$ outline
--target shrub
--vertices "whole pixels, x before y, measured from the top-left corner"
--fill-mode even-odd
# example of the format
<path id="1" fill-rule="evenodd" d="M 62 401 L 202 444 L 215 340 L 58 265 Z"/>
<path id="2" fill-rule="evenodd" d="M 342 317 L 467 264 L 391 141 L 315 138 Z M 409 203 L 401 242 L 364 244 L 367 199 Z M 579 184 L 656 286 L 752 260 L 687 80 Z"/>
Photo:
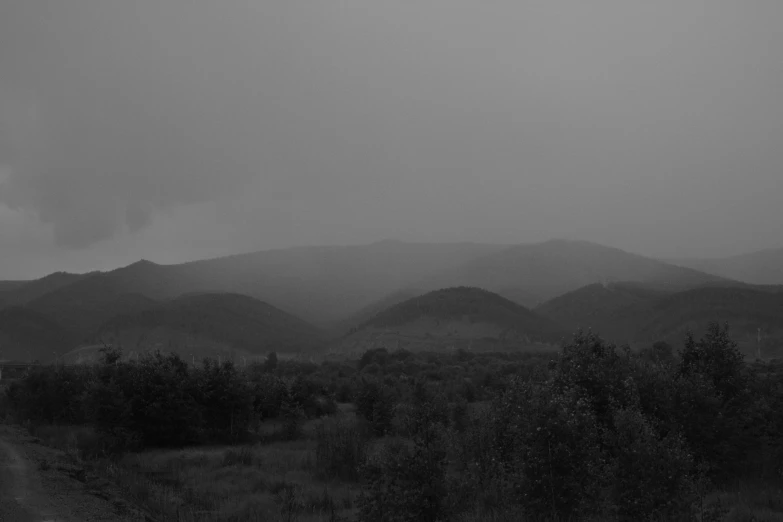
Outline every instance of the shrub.
<path id="1" fill-rule="evenodd" d="M 236 442 L 247 435 L 253 413 L 253 398 L 249 385 L 230 360 L 219 365 L 212 360 L 205 360 L 204 365 L 201 369 L 196 371 L 194 375 L 198 407 L 201 413 L 202 427 L 204 434 L 202 438 L 210 441 L 227 442 Z"/>
<path id="2" fill-rule="evenodd" d="M 375 381 L 362 381 L 356 395 L 356 413 L 368 421 L 374 433 L 378 436 L 382 436 L 390 431 L 392 426 L 393 412 L 393 400 L 391 394 L 388 389 Z"/>
<path id="3" fill-rule="evenodd" d="M 359 470 L 366 460 L 368 445 L 368 440 L 361 431 L 354 425 L 349 425 L 343 422 L 327 423 L 322 421 L 316 427 L 316 439 L 317 443 L 315 452 L 317 469 L 327 478 L 339 478 L 343 480 L 354 481 L 359 481 Z"/>
<path id="4" fill-rule="evenodd" d="M 615 410 L 613 417 L 613 432 L 607 434 L 605 442 L 612 454 L 611 475 L 613 479 L 611 503 L 620 520 L 671 520 L 689 512 L 691 503 L 695 500 L 693 485 L 694 461 L 682 437 L 674 431 L 661 439 L 650 423 L 637 408 Z"/>

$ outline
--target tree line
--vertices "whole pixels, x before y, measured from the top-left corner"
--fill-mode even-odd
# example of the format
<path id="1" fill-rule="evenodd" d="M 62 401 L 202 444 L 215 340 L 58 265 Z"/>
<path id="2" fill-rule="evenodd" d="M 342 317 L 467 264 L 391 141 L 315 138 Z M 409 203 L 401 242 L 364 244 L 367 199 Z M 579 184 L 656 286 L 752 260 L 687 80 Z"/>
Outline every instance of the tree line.
<path id="1" fill-rule="evenodd" d="M 4 401 L 18 421 L 92 425 L 104 437 L 106 452 L 246 440 L 265 419 L 283 419 L 285 437 L 296 438 L 301 420 L 335 414 L 337 402 L 353 402 L 357 419 L 320 423 L 316 428 L 315 465 L 323 477 L 355 482 L 361 486 L 360 521 L 519 520 L 719 520 L 721 506 L 705 506 L 703 500 L 710 491 L 747 478 L 774 485 L 783 482 L 783 367 L 775 363 L 747 364 L 725 326 L 712 324 L 699 340 L 689 333 L 679 351 L 660 342 L 638 353 L 606 342 L 594 333 L 579 332 L 555 354 L 480 354 L 462 351 L 445 354 L 426 354 L 380 349 L 366 351 L 358 361 L 315 364 L 271 360 L 242 369 L 209 361 L 194 369 L 175 355 L 152 354 L 137 361 L 121 361 L 118 353 L 107 351 L 102 364 L 90 367 L 43 367 L 7 388 Z"/>

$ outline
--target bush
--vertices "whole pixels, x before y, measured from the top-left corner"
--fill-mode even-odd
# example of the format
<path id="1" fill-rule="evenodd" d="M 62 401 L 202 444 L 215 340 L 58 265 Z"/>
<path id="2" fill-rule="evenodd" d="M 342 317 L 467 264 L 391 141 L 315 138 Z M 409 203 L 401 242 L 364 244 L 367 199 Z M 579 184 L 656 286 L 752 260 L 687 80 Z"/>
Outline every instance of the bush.
<path id="1" fill-rule="evenodd" d="M 342 422 L 328 423 L 322 421 L 316 427 L 316 468 L 327 478 L 338 478 L 349 481 L 359 481 L 359 470 L 366 460 L 368 445 L 368 441 L 366 437 L 357 426 L 348 425 Z"/>
<path id="2" fill-rule="evenodd" d="M 367 521 L 434 522 L 440 520 L 447 512 L 445 500 L 447 496 L 445 473 L 445 454 L 433 433 L 431 438 L 420 437 L 414 438 L 413 447 L 403 442 L 387 442 L 380 451 L 370 459 L 362 469 L 365 485 L 358 502 L 360 510 L 359 521 Z"/>
<path id="3" fill-rule="evenodd" d="M 225 442 L 236 442 L 247 436 L 253 413 L 253 398 L 250 387 L 244 378 L 237 370 L 232 362 L 228 361 L 220 365 L 210 360 L 205 360 L 204 365 L 201 369 L 196 371 L 194 375 L 198 407 L 201 413 L 202 427 L 204 433 L 202 438 L 210 441 Z"/>
<path id="4" fill-rule="evenodd" d="M 611 475 L 613 479 L 611 503 L 620 520 L 672 520 L 681 515 L 689 512 L 691 503 L 695 500 L 694 483 L 694 460 L 687 448 L 684 439 L 675 431 L 660 439 L 650 422 L 637 408 L 615 410 L 613 417 L 613 432 L 608 434 L 605 443 L 612 451 Z"/>
<path id="5" fill-rule="evenodd" d="M 390 432 L 392 426 L 393 412 L 393 400 L 390 391 L 385 387 L 375 381 L 362 381 L 356 394 L 356 414 L 368 421 L 374 433 L 378 436 L 382 436 Z"/>

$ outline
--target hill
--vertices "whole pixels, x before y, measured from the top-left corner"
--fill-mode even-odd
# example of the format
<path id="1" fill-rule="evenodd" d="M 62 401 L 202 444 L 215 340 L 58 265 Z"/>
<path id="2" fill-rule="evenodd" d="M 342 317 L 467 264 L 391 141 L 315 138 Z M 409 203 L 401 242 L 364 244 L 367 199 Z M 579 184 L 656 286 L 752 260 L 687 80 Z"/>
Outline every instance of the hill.
<path id="1" fill-rule="evenodd" d="M 77 340 L 72 333 L 64 329 L 48 318 L 34 311 L 19 307 L 11 307 L 0 310 L 0 360 L 7 360 L 11 359 L 23 361 L 50 361 L 56 356 L 62 355 L 74 347 Z"/>
<path id="2" fill-rule="evenodd" d="M 140 293 L 134 293 L 131 288 L 115 284 L 108 274 L 95 274 L 68 285 L 57 289 L 29 302 L 26 307 L 50 319 L 81 340 L 94 333 L 100 325 L 117 316 L 138 312 L 154 306 L 156 301 Z"/>
<path id="3" fill-rule="evenodd" d="M 514 246 L 488 255 L 452 270 L 446 271 L 434 278 L 421 282 L 418 286 L 430 289 L 439 287 L 462 286 L 473 286 L 487 289 L 526 306 L 533 307 L 555 297 L 593 283 L 624 281 L 633 281 L 663 290 L 676 291 L 719 282 L 724 278 L 673 265 L 617 249 L 583 241 L 552 240 L 547 242 Z"/>
<path id="4" fill-rule="evenodd" d="M 766 287 L 757 287 L 729 285 L 707 286 L 679 292 L 662 292 L 642 287 L 636 284 L 619 283 L 604 285 L 590 285 L 551 300 L 535 308 L 535 312 L 572 330 L 590 328 L 606 339 L 619 344 L 626 343 L 639 347 L 648 346 L 657 341 L 664 341 L 677 347 L 681 346 L 686 333 L 689 329 L 697 336 L 702 334 L 709 322 L 729 323 L 733 336 L 748 354 L 755 354 L 760 328 L 763 352 L 767 354 L 783 354 L 783 293 L 771 291 Z"/>
<path id="5" fill-rule="evenodd" d="M 722 258 L 684 259 L 670 261 L 681 266 L 688 267 L 720 276 L 758 285 L 783 285 L 783 248 L 758 251 L 741 255 Z"/>
<path id="6" fill-rule="evenodd" d="M 783 346 L 783 294 L 747 288 L 714 287 L 696 289 L 670 295 L 658 301 L 641 324 L 637 332 L 637 341 L 647 342 L 661 339 L 679 345 L 688 329 L 699 335 L 710 321 L 728 322 L 731 327 L 733 337 L 747 348 L 755 347 L 760 328 L 768 348 Z"/>
<path id="7" fill-rule="evenodd" d="M 619 343 L 630 342 L 635 339 L 641 318 L 650 310 L 653 305 L 669 293 L 663 291 L 652 289 L 634 283 L 601 283 L 588 285 L 550 300 L 535 308 L 534 312 L 574 331 L 578 329 L 591 329 L 601 334 L 604 338 Z"/>
<path id="8" fill-rule="evenodd" d="M 538 343 L 557 343 L 562 337 L 561 330 L 548 320 L 515 303 L 496 294 L 479 288 L 458 287 L 439 290 L 407 300 L 378 313 L 361 325 L 355 328 L 339 342 L 336 351 L 361 351 L 367 348 L 381 345 L 390 348 L 404 348 L 412 350 L 429 350 L 462 348 L 471 349 L 489 348 L 493 349 L 518 348 Z"/>
<path id="9" fill-rule="evenodd" d="M 260 299 L 292 314 L 321 325 L 343 319 L 378 299 L 432 273 L 455 267 L 502 248 L 497 246 L 466 243 L 444 244 L 422 244 L 388 241 L 361 246 L 307 247 L 265 251 L 174 265 L 159 265 L 145 260 L 110 272 L 92 275 L 48 294 L 35 303 L 35 308 L 49 315 L 80 301 L 105 303 L 113 296 L 134 293 L 156 300 L 172 299 L 184 294 L 210 291 L 239 293 Z"/>
<path id="10" fill-rule="evenodd" d="M 15 280 L 5 280 L 0 282 L 0 293 L 14 290 L 30 282 L 31 281 Z"/>
<path id="11" fill-rule="evenodd" d="M 176 351 L 187 357 L 215 356 L 235 352 L 240 356 L 264 355 L 270 351 L 287 352 L 311 351 L 318 348 L 321 337 L 320 331 L 308 323 L 268 304 L 244 295 L 220 293 L 208 293 L 181 297 L 138 312 L 116 317 L 106 322 L 89 341 L 96 346 L 108 345 L 121 346 L 127 352 L 151 350 Z"/>
<path id="12" fill-rule="evenodd" d="M 426 293 L 426 292 L 410 289 L 403 289 L 392 293 L 366 306 L 348 318 L 338 323 L 335 330 L 339 331 L 341 335 L 352 328 L 360 326 L 382 312 L 393 306 Z"/>
<path id="13" fill-rule="evenodd" d="M 0 299 L 0 306 L 13 306 L 24 305 L 51 292 L 67 286 L 75 282 L 95 274 L 78 274 L 63 272 L 56 272 L 35 280 L 20 282 L 14 285 L 8 290 L 2 293 Z"/>

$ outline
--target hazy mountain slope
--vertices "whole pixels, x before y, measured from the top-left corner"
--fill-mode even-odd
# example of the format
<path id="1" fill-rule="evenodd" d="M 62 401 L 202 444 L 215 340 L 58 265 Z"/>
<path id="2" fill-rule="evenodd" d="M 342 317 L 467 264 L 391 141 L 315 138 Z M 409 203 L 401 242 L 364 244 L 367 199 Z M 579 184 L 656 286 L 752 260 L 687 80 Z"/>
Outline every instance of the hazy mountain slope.
<path id="1" fill-rule="evenodd" d="M 338 323 L 337 328 L 343 334 L 349 329 L 359 326 L 393 306 L 426 293 L 427 292 L 411 289 L 403 289 L 389 294 L 378 300 L 366 306 L 348 318 Z"/>
<path id="2" fill-rule="evenodd" d="M 730 257 L 706 259 L 677 259 L 670 262 L 683 266 L 692 268 L 724 277 L 734 279 L 748 283 L 763 285 L 783 285 L 783 248 L 766 250 Z"/>
<path id="3" fill-rule="evenodd" d="M 428 289 L 460 285 L 481 287 L 496 292 L 525 306 L 535 306 L 555 297 L 593 283 L 617 281 L 635 281 L 662 289 L 681 290 L 719 281 L 719 277 L 592 243 L 579 241 L 552 240 L 547 242 L 514 246 L 489 255 L 421 282 L 416 286 Z"/>
<path id="4" fill-rule="evenodd" d="M 586 286 L 548 301 L 537 307 L 532 311 L 574 331 L 581 329 L 592 329 L 606 339 L 618 343 L 631 342 L 636 337 L 639 323 L 655 304 L 668 294 L 664 292 L 649 289 L 635 284 L 623 283 L 598 284 Z"/>
<path id="5" fill-rule="evenodd" d="M 158 265 L 145 260 L 117 270 L 91 276 L 45 296 L 46 307 L 40 310 L 50 314 L 58 307 L 79 301 L 104 302 L 112 295 L 135 293 L 159 300 L 170 299 L 186 293 L 212 291 L 240 293 L 255 297 L 309 321 L 322 324 L 343 319 L 368 304 L 435 271 L 452 268 L 499 250 L 498 246 L 470 244 L 420 244 L 396 242 L 383 242 L 370 245 L 338 247 L 308 247 L 267 251 L 175 265 Z"/>
<path id="6" fill-rule="evenodd" d="M 107 274 L 96 274 L 48 293 L 28 303 L 28 308 L 47 317 L 75 335 L 80 340 L 90 335 L 102 324 L 114 317 L 143 310 L 155 305 L 156 301 L 140 293 L 133 293 L 131 285 L 119 285 Z"/>
<path id="7" fill-rule="evenodd" d="M 439 290 L 407 300 L 379 313 L 352 331 L 339 342 L 337 349 L 341 351 L 361 351 L 380 344 L 391 348 L 426 349 L 480 348 L 490 346 L 494 348 L 519 348 L 538 342 L 558 342 L 564 333 L 550 321 L 513 302 L 483 289 L 460 287 Z"/>
<path id="8" fill-rule="evenodd" d="M 48 318 L 32 310 L 19 307 L 10 307 L 0 311 L 0 359 L 10 359 L 24 361 L 39 360 L 43 362 L 51 360 L 57 355 L 61 355 L 74 347 L 77 339 L 69 332 Z"/>
<path id="9" fill-rule="evenodd" d="M 14 291 L 30 282 L 28 281 L 0 281 L 0 309 L 4 308 L 5 306 L 9 306 L 12 300 L 12 294 Z"/>
<path id="10" fill-rule="evenodd" d="M 187 355 L 192 353 L 196 356 L 233 350 L 245 354 L 264 354 L 270 351 L 289 352 L 313 350 L 319 347 L 321 332 L 312 325 L 273 306 L 244 295 L 217 293 L 185 296 L 159 304 L 146 310 L 113 318 L 101 326 L 98 332 L 93 338 L 92 342 L 121 345 L 127 350 L 148 350 L 153 349 L 174 350 Z"/>
<path id="11" fill-rule="evenodd" d="M 0 293 L 6 292 L 8 291 L 12 291 L 30 282 L 26 280 L 8 280 L 4 281 L 0 281 Z"/>
<path id="12" fill-rule="evenodd" d="M 783 340 L 783 294 L 742 288 L 715 287 L 698 289 L 677 293 L 662 299 L 653 307 L 640 325 L 636 336 L 638 341 L 643 342 L 662 340 L 680 344 L 688 328 L 697 333 L 702 331 L 710 321 L 726 322 L 730 324 L 734 337 L 746 344 L 755 344 L 759 327 L 768 340 Z"/>
<path id="13" fill-rule="evenodd" d="M 96 274 L 97 273 L 85 274 L 77 274 L 62 272 L 56 272 L 39 279 L 28 281 L 18 285 L 3 294 L 7 306 L 24 305 L 51 292 L 67 286 L 78 281 Z"/>

